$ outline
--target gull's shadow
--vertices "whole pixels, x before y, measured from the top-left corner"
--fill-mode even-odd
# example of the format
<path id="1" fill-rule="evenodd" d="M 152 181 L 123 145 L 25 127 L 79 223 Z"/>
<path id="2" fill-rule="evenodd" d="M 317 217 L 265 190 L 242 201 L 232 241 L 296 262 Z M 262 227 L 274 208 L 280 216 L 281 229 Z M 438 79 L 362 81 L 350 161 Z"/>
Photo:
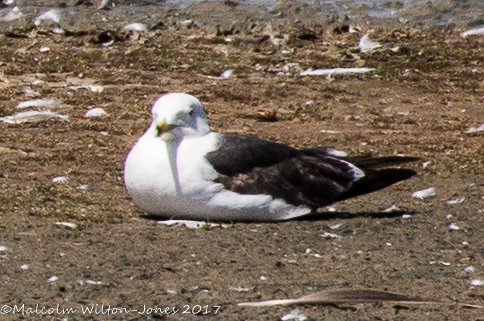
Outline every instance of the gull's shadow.
<path id="1" fill-rule="evenodd" d="M 318 212 L 309 214 L 289 220 L 283 221 L 259 221 L 255 222 L 245 221 L 235 221 L 213 220 L 207 220 L 207 221 L 215 223 L 278 223 L 294 221 L 323 221 L 335 219 L 352 219 L 360 217 L 377 218 L 391 218 L 400 217 L 405 214 L 411 214 L 413 215 L 417 213 L 411 211 L 400 211 L 384 212 L 359 212 L 355 213 L 347 212 Z M 174 219 L 175 220 L 180 220 L 173 215 L 168 213 L 160 214 L 154 215 L 153 214 L 141 215 L 140 218 L 158 221 Z"/>
<path id="2" fill-rule="evenodd" d="M 360 217 L 377 218 L 391 218 L 400 217 L 405 214 L 416 214 L 412 211 L 407 211 L 397 210 L 399 211 L 383 212 L 385 211 L 377 212 L 359 212 L 355 213 L 347 212 L 321 212 L 313 213 L 303 216 L 292 219 L 292 220 L 297 221 L 320 221 L 336 219 L 352 219 Z"/>

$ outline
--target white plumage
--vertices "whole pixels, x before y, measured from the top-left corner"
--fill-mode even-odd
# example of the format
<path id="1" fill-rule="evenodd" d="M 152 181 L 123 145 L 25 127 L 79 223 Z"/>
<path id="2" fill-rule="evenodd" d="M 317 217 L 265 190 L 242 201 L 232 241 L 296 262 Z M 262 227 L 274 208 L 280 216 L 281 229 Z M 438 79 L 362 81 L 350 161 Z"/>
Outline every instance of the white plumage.
<path id="1" fill-rule="evenodd" d="M 261 221 L 282 220 L 310 213 L 310 208 L 306 206 L 291 206 L 281 199 L 274 199 L 269 195 L 242 195 L 225 189 L 222 184 L 214 182 L 218 174 L 204 156 L 208 153 L 216 150 L 220 134 L 210 132 L 202 106 L 198 99 L 190 95 L 179 93 L 173 93 L 161 97 L 155 103 L 152 109 L 153 120 L 151 125 L 143 136 L 138 141 L 128 155 L 125 167 L 125 182 L 129 193 L 135 202 L 148 213 L 168 218 L 200 220 L 235 221 Z M 179 126 L 160 134 L 159 128 L 168 125 Z"/>

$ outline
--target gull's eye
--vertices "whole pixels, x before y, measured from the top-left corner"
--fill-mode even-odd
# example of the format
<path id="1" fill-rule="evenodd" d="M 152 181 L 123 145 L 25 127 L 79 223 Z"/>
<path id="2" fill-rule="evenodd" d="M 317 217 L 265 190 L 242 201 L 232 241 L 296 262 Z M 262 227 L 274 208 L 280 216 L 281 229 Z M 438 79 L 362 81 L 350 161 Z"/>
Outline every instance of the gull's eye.
<path id="1" fill-rule="evenodd" d="M 191 109 L 188 113 L 189 116 L 192 116 L 194 112 L 193 108 L 192 111 Z"/>

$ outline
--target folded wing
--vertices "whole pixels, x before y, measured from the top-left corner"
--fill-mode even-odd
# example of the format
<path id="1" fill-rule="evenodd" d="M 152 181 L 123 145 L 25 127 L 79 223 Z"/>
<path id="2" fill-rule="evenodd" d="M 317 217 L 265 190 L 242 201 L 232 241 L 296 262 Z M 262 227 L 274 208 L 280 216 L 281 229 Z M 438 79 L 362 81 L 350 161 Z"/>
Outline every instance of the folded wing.
<path id="1" fill-rule="evenodd" d="M 219 145 L 217 150 L 208 154 L 206 158 L 219 174 L 216 180 L 226 188 L 234 192 L 242 194 L 267 194 L 275 198 L 280 198 L 293 205 L 305 205 L 315 208 L 326 206 L 335 202 L 375 191 L 384 188 L 397 182 L 412 177 L 416 173 L 411 169 L 384 168 L 402 163 L 417 160 L 417 158 L 405 157 L 395 157 L 373 158 L 367 156 L 357 157 L 348 157 L 334 156 L 330 149 L 321 147 L 300 150 L 284 145 L 260 139 L 240 136 L 220 135 Z"/>

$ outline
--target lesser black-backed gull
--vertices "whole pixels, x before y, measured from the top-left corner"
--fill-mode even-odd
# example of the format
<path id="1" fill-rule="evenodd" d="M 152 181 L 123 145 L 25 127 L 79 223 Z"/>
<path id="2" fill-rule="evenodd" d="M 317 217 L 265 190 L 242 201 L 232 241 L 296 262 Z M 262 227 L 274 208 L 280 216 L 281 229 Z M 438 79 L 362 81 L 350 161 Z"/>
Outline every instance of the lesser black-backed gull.
<path id="1" fill-rule="evenodd" d="M 219 221 L 275 221 L 286 220 L 309 214 L 317 209 L 339 201 L 376 191 L 416 175 L 414 170 L 386 167 L 417 160 L 417 158 L 396 156 L 375 158 L 364 156 L 345 157 L 338 152 L 323 146 L 299 150 L 289 146 L 261 139 L 211 132 L 202 105 L 198 99 L 190 95 L 181 93 L 172 93 L 163 96 L 154 103 L 152 110 L 152 123 L 146 132 L 137 142 L 127 156 L 124 175 L 128 192 L 136 203 L 149 214 L 165 218 Z"/>

